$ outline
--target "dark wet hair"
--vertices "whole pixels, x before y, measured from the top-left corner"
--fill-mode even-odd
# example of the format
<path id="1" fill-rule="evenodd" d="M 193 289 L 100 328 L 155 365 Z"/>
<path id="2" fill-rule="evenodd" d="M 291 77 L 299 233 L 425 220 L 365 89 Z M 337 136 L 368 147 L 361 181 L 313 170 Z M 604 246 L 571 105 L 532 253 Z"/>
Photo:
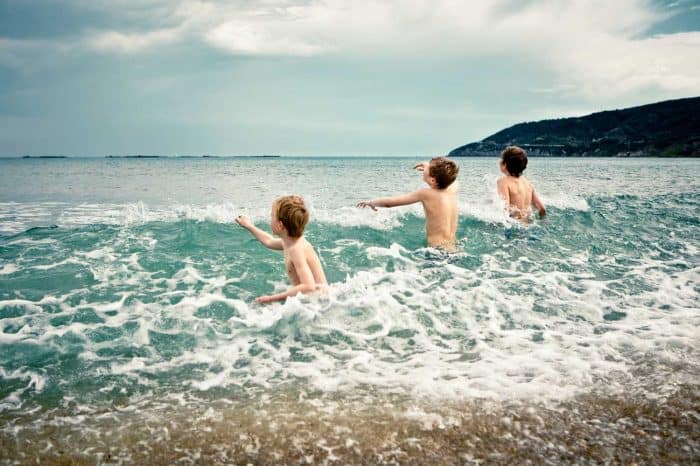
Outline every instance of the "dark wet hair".
<path id="1" fill-rule="evenodd" d="M 526 152 L 521 148 L 517 146 L 508 146 L 501 154 L 501 160 L 505 163 L 507 171 L 511 176 L 518 177 L 520 176 L 526 168 L 528 160 Z"/>
<path id="2" fill-rule="evenodd" d="M 431 160 L 429 166 L 429 176 L 435 178 L 438 189 L 445 189 L 454 182 L 458 174 L 459 168 L 453 161 L 448 159 L 445 157 L 436 157 Z"/>

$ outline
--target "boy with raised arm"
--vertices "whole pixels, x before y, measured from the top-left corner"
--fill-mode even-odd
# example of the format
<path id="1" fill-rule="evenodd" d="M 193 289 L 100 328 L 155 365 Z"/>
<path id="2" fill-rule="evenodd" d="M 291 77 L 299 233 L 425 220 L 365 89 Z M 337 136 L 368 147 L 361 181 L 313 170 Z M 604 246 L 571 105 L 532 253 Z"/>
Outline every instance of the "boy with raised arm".
<path id="1" fill-rule="evenodd" d="M 501 158 L 499 163 L 500 169 L 504 176 L 498 179 L 497 184 L 498 193 L 505 202 L 506 208 L 510 217 L 520 220 L 522 223 L 527 224 L 531 213 L 531 206 L 535 207 L 539 213 L 540 217 L 544 217 L 546 213 L 545 207 L 531 182 L 521 175 L 526 168 L 528 159 L 525 151 L 519 147 L 515 146 L 508 146 L 501 154 Z"/>
<path id="2" fill-rule="evenodd" d="M 293 195 L 279 198 L 273 203 L 271 213 L 270 226 L 273 233 L 280 237 L 276 238 L 264 231 L 254 226 L 248 218 L 240 216 L 235 219 L 237 223 L 248 230 L 259 241 L 265 246 L 270 249 L 283 251 L 286 271 L 293 286 L 286 291 L 272 295 L 258 297 L 255 302 L 262 303 L 284 300 L 299 293 L 309 293 L 327 287 L 327 281 L 320 261 L 312 246 L 303 236 L 304 229 L 309 219 L 309 214 L 302 197 Z"/>
<path id="3" fill-rule="evenodd" d="M 423 180 L 430 186 L 406 194 L 360 202 L 357 207 L 371 207 L 374 211 L 378 207 L 396 207 L 421 202 L 425 213 L 427 242 L 429 246 L 445 249 L 450 252 L 456 251 L 456 232 L 458 220 L 458 208 L 457 204 L 458 184 L 456 180 L 459 169 L 455 163 L 445 157 L 436 157 L 427 162 L 420 162 L 413 167 L 423 173 Z"/>

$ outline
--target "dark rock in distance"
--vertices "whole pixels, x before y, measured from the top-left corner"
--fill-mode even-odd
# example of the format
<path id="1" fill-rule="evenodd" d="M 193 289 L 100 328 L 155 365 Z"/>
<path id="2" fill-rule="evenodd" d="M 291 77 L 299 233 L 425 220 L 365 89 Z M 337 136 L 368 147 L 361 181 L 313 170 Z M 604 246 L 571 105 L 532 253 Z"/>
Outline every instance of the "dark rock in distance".
<path id="1" fill-rule="evenodd" d="M 451 151 L 449 157 L 472 156 L 498 156 L 507 145 L 518 145 L 527 151 L 529 156 L 590 156 L 611 157 L 668 156 L 700 157 L 700 96 L 661 102 L 619 110 L 604 111 L 581 117 L 566 118 L 520 123 L 498 132 L 478 142 L 466 144 Z"/>

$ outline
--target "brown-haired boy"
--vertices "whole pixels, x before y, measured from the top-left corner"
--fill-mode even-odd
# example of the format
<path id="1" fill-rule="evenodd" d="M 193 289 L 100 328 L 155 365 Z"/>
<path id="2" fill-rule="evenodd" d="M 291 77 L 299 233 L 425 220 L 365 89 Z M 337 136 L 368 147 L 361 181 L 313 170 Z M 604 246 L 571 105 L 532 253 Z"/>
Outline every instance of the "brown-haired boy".
<path id="1" fill-rule="evenodd" d="M 527 155 L 525 151 L 519 147 L 515 146 L 510 146 L 502 151 L 499 163 L 500 169 L 505 176 L 498 179 L 497 184 L 498 193 L 504 199 L 509 215 L 527 224 L 530 214 L 532 204 L 537 209 L 540 217 L 544 217 L 546 213 L 545 207 L 531 182 L 521 175 L 527 166 Z"/>
<path id="2" fill-rule="evenodd" d="M 273 233 L 280 237 L 276 238 L 253 225 L 247 217 L 240 216 L 235 219 L 237 223 L 248 230 L 257 240 L 270 249 L 283 251 L 286 270 L 293 286 L 286 291 L 272 295 L 258 297 L 255 302 L 262 303 L 284 300 L 299 293 L 307 293 L 327 287 L 327 281 L 320 261 L 312 246 L 303 236 L 304 229 L 309 219 L 309 213 L 302 197 L 293 195 L 279 198 L 273 203 L 271 213 L 270 226 Z"/>
<path id="3" fill-rule="evenodd" d="M 459 169 L 455 163 L 445 157 L 437 157 L 428 162 L 420 162 L 413 167 L 423 173 L 423 178 L 430 188 L 422 188 L 410 193 L 391 197 L 359 202 L 358 207 L 371 207 L 374 211 L 378 207 L 394 207 L 421 202 L 425 211 L 427 241 L 429 246 L 442 248 L 453 252 L 456 248 L 456 233 L 458 218 L 458 209 L 457 202 L 458 184 L 456 180 Z"/>

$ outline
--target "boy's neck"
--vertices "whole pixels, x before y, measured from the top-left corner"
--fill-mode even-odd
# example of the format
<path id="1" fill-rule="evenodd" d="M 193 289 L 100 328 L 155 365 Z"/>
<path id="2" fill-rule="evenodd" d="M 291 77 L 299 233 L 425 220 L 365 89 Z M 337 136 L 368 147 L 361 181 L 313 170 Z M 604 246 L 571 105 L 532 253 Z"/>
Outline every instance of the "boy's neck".
<path id="1" fill-rule="evenodd" d="M 287 233 L 283 233 L 279 235 L 285 249 L 294 245 L 300 240 L 303 238 L 303 235 L 298 237 L 292 237 L 286 234 Z"/>

